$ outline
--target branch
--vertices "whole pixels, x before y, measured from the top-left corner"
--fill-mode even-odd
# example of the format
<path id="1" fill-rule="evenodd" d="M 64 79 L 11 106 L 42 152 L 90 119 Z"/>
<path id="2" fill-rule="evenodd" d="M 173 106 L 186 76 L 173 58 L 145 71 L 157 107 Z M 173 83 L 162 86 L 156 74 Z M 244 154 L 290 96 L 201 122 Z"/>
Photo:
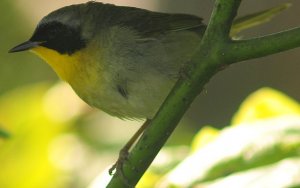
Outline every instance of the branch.
<path id="1" fill-rule="evenodd" d="M 138 142 L 129 154 L 128 159 L 123 166 L 123 170 L 126 180 L 119 174 L 115 174 L 107 187 L 115 188 L 116 187 L 134 187 L 137 183 L 167 140 L 186 111 L 196 96 L 200 93 L 204 86 L 214 74 L 227 65 L 248 59 L 260 57 L 300 46 L 300 28 L 295 29 L 276 34 L 248 40 L 234 41 L 230 39 L 229 34 L 233 19 L 236 15 L 237 10 L 240 4 L 241 0 L 216 0 L 214 9 L 210 21 L 199 46 L 194 56 L 181 73 L 181 77 L 178 81 L 151 123 L 147 128 Z"/>
<path id="2" fill-rule="evenodd" d="M 229 34 L 234 17 L 235 18 L 238 8 L 240 4 L 241 0 L 217 0 L 214 6 L 212 14 L 209 22 L 208 27 L 203 37 L 202 41 L 204 42 L 212 40 L 214 40 L 214 43 L 218 41 L 219 40 L 228 40 L 229 38 Z M 199 64 L 196 61 L 195 64 Z"/>
<path id="3" fill-rule="evenodd" d="M 261 57 L 276 53 L 294 48 L 299 47 L 300 41 L 300 27 L 293 29 L 265 36 L 247 40 L 241 40 L 233 41 L 228 47 L 228 59 L 232 59 L 232 62 L 237 62 L 250 59 Z"/>
<path id="4" fill-rule="evenodd" d="M 232 22 L 241 0 L 216 0 L 215 7 L 210 22 L 195 56 L 191 61 L 184 74 L 178 81 L 168 97 L 138 142 L 129 154 L 128 159 L 123 165 L 123 171 L 127 181 L 127 183 L 120 174 L 115 174 L 107 187 L 134 187 L 142 176 L 177 125 L 181 118 L 189 107 L 192 102 L 212 76 L 219 70 L 220 62 L 216 60 L 220 58 L 220 53 L 219 46 L 214 44 L 218 41 L 225 41 L 229 40 L 229 33 Z"/>

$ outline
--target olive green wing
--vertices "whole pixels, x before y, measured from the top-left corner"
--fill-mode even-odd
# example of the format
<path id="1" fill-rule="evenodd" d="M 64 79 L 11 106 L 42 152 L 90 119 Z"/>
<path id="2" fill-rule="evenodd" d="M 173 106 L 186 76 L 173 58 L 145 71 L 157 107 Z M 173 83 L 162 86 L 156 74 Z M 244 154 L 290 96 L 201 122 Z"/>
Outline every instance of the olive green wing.
<path id="1" fill-rule="evenodd" d="M 150 17 L 139 20 L 141 21 L 137 23 L 132 27 L 140 33 L 146 36 L 157 36 L 164 33 L 169 32 L 176 32 L 183 31 L 187 30 L 196 32 L 202 35 L 205 29 L 205 25 L 202 23 L 202 19 L 198 17 L 190 15 L 180 14 L 172 14 L 154 13 L 150 13 Z"/>
<path id="2" fill-rule="evenodd" d="M 99 20 L 97 27 L 106 28 L 112 26 L 117 26 L 130 28 L 136 31 L 140 35 L 147 37 L 154 37 L 162 34 L 166 32 L 173 32 L 180 31 L 189 30 L 197 32 L 203 32 L 204 27 L 206 26 L 202 23 L 202 19 L 196 16 L 184 14 L 173 14 L 156 12 L 138 8 L 133 7 L 121 6 L 117 6 L 110 4 L 106 4 L 98 2 L 90 2 L 81 6 L 81 14 L 90 16 L 92 17 L 86 20 Z"/>
<path id="3" fill-rule="evenodd" d="M 187 30 L 198 32 L 202 34 L 205 29 L 205 25 L 203 24 L 202 19 L 196 16 L 184 14 L 172 14 L 155 12 L 147 10 L 130 7 L 119 7 L 115 6 L 116 9 L 113 15 L 118 17 L 110 20 L 115 20 L 114 24 L 123 26 L 124 27 L 128 27 L 133 29 L 137 31 L 141 35 L 145 37 L 155 37 L 167 32 L 175 32 Z"/>

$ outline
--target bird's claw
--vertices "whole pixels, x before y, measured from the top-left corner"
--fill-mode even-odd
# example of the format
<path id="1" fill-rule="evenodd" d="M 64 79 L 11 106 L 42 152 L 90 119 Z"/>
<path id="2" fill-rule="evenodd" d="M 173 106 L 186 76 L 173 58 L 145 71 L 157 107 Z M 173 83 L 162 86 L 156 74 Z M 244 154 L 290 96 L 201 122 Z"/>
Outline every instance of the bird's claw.
<path id="1" fill-rule="evenodd" d="M 113 174 L 119 175 L 125 184 L 131 187 L 130 184 L 127 179 L 125 175 L 124 176 L 123 165 L 125 161 L 128 161 L 128 155 L 129 153 L 127 148 L 122 148 L 124 149 L 120 150 L 119 154 L 119 158 L 118 159 L 115 163 L 109 170 L 109 175 L 115 175 Z"/>
<path id="2" fill-rule="evenodd" d="M 124 149 L 121 149 L 119 153 L 119 157 L 117 161 L 115 163 L 109 170 L 109 175 L 119 174 L 120 175 L 125 178 L 123 170 L 123 166 L 124 162 L 128 160 L 128 155 L 129 153 L 127 148 L 122 148 Z"/>

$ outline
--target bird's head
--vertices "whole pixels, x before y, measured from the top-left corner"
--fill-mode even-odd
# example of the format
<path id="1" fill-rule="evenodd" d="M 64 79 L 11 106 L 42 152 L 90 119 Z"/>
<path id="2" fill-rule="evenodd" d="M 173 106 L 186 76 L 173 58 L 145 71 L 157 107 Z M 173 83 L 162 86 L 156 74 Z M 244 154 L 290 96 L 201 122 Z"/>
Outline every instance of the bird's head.
<path id="1" fill-rule="evenodd" d="M 28 50 L 39 51 L 35 48 L 42 47 L 53 50 L 62 55 L 66 54 L 70 55 L 83 48 L 86 46 L 86 40 L 82 35 L 82 18 L 80 12 L 80 5 L 71 5 L 57 10 L 49 14 L 42 19 L 37 26 L 33 34 L 29 40 L 18 45 L 10 50 L 9 52 L 18 52 Z"/>
<path id="2" fill-rule="evenodd" d="M 82 31 L 82 25 L 83 19 L 81 10 L 83 5 L 71 5 L 57 10 L 49 14 L 42 19 L 37 26 L 31 37 L 27 41 L 20 44 L 16 46 L 9 51 L 11 53 L 24 51 L 29 50 L 36 54 L 46 61 L 56 72 L 62 79 L 66 80 L 70 75 L 73 63 L 78 60 L 78 55 L 87 45 L 88 40 L 83 36 Z"/>

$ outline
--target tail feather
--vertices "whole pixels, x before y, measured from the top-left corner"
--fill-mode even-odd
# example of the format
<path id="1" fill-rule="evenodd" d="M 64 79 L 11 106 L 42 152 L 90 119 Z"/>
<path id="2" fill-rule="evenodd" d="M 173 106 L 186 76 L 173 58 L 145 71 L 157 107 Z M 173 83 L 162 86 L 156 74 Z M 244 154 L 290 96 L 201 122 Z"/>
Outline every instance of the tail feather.
<path id="1" fill-rule="evenodd" d="M 230 33 L 230 36 L 235 36 L 240 32 L 249 28 L 254 27 L 260 25 L 269 21 L 275 16 L 276 16 L 291 6 L 291 4 L 290 3 L 286 3 L 281 5 L 265 10 L 238 18 L 234 20 Z"/>

